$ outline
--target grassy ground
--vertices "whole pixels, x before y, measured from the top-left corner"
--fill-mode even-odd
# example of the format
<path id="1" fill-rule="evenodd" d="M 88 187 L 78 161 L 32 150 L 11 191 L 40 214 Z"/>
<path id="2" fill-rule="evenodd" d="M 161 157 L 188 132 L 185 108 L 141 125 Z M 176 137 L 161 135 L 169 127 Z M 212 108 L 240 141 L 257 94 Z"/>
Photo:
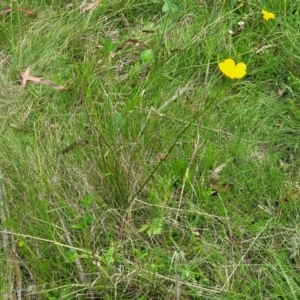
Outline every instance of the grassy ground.
<path id="1" fill-rule="evenodd" d="M 157 0 L 145 1 L 123 0 L 103 1 L 90 10 L 87 1 L 69 1 L 17 0 L 0 2 L 2 8 L 12 5 L 11 12 L 2 10 L 0 16 L 0 131 L 1 206 L 0 299 L 266 299 L 300 299 L 300 243 L 299 220 L 300 114 L 300 50 L 298 46 L 300 15 L 298 1 L 167 1 Z M 247 65 L 247 75 L 237 81 L 224 76 L 218 68 L 218 62 L 230 57 Z M 261 9 L 273 12 L 276 18 L 265 22 Z"/>

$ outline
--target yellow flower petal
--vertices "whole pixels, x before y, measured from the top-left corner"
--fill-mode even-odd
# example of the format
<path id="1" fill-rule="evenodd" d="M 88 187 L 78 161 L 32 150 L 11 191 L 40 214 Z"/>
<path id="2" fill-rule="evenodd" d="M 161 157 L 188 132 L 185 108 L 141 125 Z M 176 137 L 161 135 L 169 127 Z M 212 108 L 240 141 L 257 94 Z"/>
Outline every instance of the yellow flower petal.
<path id="1" fill-rule="evenodd" d="M 235 63 L 233 59 L 227 59 L 224 61 L 219 63 L 219 68 L 224 75 L 232 79 L 234 79 L 234 73 L 233 71 L 235 67 Z"/>
<path id="2" fill-rule="evenodd" d="M 234 78 L 239 79 L 243 78 L 246 74 L 246 70 L 247 68 L 245 64 L 243 63 L 239 63 L 235 66 L 234 73 Z"/>
<path id="3" fill-rule="evenodd" d="M 274 19 L 275 17 L 275 15 L 274 14 L 263 9 L 262 8 L 262 12 L 264 20 L 268 21 L 270 19 Z"/>
<path id="4" fill-rule="evenodd" d="M 245 64 L 243 63 L 239 63 L 236 65 L 234 61 L 235 60 L 228 58 L 230 59 L 226 59 L 218 64 L 220 71 L 226 76 L 232 79 L 239 79 L 243 78 L 246 74 L 246 70 L 247 68 Z"/>

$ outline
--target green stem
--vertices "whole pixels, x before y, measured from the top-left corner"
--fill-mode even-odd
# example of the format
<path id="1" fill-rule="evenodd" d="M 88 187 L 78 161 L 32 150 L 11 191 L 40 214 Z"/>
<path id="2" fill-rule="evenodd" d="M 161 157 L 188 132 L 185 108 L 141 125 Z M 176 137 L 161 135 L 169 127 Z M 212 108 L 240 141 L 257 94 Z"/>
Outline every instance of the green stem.
<path id="1" fill-rule="evenodd" d="M 211 106 L 215 103 L 219 96 L 222 92 L 222 89 L 213 99 L 207 106 L 206 108 L 199 112 L 191 122 L 186 125 L 178 135 L 169 148 L 164 157 L 154 168 L 142 185 L 134 195 L 130 198 L 128 203 L 126 204 L 129 208 L 131 204 L 134 200 L 141 192 L 160 167 L 165 161 L 174 148 L 178 141 L 183 135 L 205 112 L 209 110 Z M 235 85 L 231 85 L 227 92 L 229 92 L 234 86 Z"/>

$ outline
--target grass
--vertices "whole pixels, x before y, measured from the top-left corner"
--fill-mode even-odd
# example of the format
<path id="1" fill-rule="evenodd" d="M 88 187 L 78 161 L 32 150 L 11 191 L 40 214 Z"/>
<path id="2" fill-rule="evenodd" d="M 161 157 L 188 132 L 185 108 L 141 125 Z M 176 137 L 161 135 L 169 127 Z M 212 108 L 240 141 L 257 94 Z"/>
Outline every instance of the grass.
<path id="1" fill-rule="evenodd" d="M 300 241 L 299 224 L 300 110 L 299 51 L 297 43 L 300 12 L 296 1 L 243 2 L 239 1 L 106 1 L 94 8 L 80 13 L 83 1 L 74 1 L 69 5 L 64 1 L 14 1 L 12 12 L 0 14 L 0 86 L 0 107 L 1 231 L 0 290 L 1 299 L 206 299 L 299 299 L 299 249 Z M 230 57 L 247 65 L 247 75 L 241 80 L 231 80 L 219 72 L 218 62 Z M 43 79 L 45 84 L 28 81 L 22 88 L 20 76 L 30 66 L 30 75 Z M 275 13 L 275 19 L 266 22 L 262 17 L 261 8 Z M 19 9 L 20 7 L 35 12 L 36 18 Z M 3 7 L 11 5 L 8 0 Z"/>

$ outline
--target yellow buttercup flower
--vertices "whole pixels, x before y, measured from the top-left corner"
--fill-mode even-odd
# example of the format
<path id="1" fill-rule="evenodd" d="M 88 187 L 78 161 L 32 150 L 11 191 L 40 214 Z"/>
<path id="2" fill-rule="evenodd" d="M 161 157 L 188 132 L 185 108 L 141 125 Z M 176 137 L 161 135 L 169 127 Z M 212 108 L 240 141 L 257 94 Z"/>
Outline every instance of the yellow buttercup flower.
<path id="1" fill-rule="evenodd" d="M 262 12 L 264 20 L 268 21 L 270 19 L 274 19 L 275 17 L 274 13 L 266 11 L 267 10 L 262 9 Z"/>
<path id="2" fill-rule="evenodd" d="M 240 63 L 236 64 L 234 60 L 230 58 L 228 59 L 226 59 L 218 64 L 220 71 L 226 76 L 232 79 L 239 79 L 243 78 L 246 74 L 246 71 L 247 67 L 244 63 Z"/>

